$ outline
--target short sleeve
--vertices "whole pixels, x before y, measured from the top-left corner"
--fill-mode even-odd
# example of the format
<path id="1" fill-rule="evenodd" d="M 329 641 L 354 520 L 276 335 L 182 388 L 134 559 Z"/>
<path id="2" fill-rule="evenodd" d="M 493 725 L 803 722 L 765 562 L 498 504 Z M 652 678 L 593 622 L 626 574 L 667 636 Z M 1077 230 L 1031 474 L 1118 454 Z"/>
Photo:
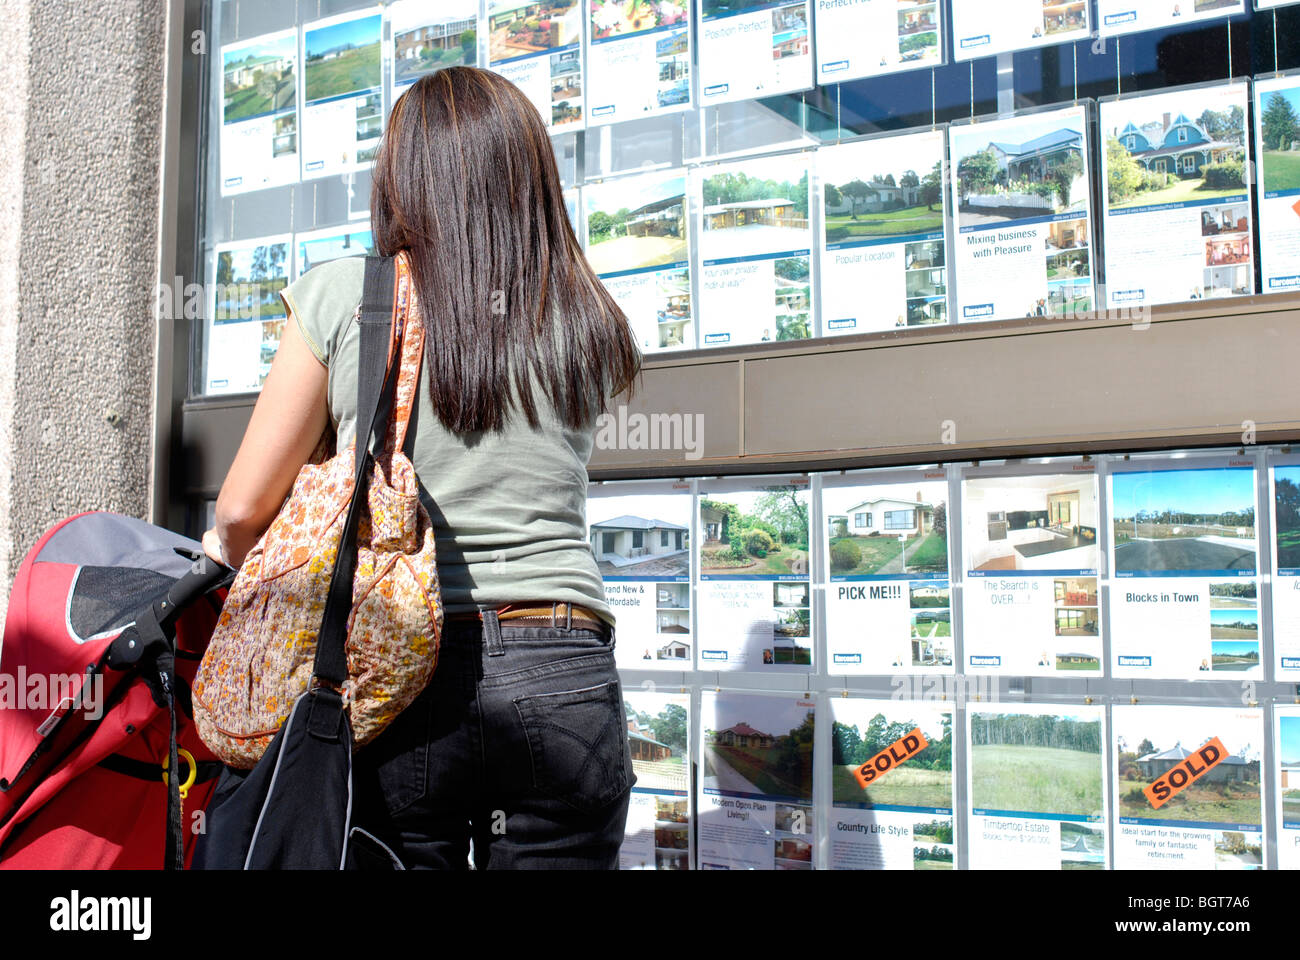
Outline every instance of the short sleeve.
<path id="1" fill-rule="evenodd" d="M 280 291 L 286 307 L 296 321 L 300 331 L 309 348 L 319 361 L 328 366 L 347 322 L 352 318 L 361 299 L 364 283 L 364 257 L 352 257 L 321 263 Z"/>

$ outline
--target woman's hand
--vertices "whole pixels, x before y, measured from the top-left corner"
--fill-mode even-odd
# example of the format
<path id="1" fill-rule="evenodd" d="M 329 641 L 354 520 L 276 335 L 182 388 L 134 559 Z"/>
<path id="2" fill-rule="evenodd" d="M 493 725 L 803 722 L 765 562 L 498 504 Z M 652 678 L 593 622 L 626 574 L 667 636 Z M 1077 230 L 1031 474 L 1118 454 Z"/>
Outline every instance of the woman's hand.
<path id="1" fill-rule="evenodd" d="M 221 564 L 228 567 L 232 565 L 224 557 L 220 540 L 215 527 L 204 532 L 202 539 L 202 544 L 204 551 L 208 557 Z"/>

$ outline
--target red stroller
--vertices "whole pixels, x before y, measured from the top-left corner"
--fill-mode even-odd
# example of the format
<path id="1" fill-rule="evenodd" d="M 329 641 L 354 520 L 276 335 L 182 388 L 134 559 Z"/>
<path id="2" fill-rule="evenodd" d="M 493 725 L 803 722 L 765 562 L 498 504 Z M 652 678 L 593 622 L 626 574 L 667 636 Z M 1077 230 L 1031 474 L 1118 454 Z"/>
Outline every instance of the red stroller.
<path id="1" fill-rule="evenodd" d="M 15 578 L 0 648 L 0 868 L 174 868 L 187 865 L 202 824 L 202 813 L 221 768 L 200 742 L 189 718 L 189 684 L 220 613 L 222 588 L 234 574 L 205 556 L 199 543 L 138 520 L 103 512 L 77 515 L 50 529 L 24 559 Z M 179 781 L 167 774 L 179 768 Z"/>

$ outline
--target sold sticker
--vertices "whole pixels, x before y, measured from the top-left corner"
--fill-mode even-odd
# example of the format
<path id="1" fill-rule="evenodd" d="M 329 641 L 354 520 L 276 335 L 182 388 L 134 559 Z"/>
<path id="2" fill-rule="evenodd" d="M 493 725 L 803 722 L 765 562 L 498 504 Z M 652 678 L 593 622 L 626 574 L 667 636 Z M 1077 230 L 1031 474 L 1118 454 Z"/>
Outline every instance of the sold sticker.
<path id="1" fill-rule="evenodd" d="M 929 744 L 920 728 L 916 728 L 854 770 L 853 775 L 864 790 L 871 783 L 889 771 L 914 757 L 926 748 Z"/>
<path id="2" fill-rule="evenodd" d="M 1153 809 L 1158 809 L 1180 792 L 1203 777 L 1228 755 L 1226 749 L 1218 737 L 1214 737 L 1199 749 L 1181 761 L 1144 789 L 1144 793 L 1148 799 Z"/>

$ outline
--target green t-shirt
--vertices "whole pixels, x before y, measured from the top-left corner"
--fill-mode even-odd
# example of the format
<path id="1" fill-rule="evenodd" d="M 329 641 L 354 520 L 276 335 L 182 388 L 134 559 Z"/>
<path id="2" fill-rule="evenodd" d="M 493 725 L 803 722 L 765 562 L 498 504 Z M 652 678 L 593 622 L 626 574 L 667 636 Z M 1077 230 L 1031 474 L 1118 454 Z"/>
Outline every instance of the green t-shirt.
<path id="1" fill-rule="evenodd" d="M 593 447 L 594 428 L 573 431 L 557 419 L 543 398 L 539 405 L 540 428 L 534 431 L 523 418 L 512 417 L 503 432 L 456 435 L 445 429 L 435 415 L 427 394 L 427 369 L 423 371 L 406 443 L 420 486 L 422 500 L 434 524 L 441 589 L 445 610 L 451 614 L 523 601 L 570 602 L 585 606 L 614 621 L 604 599 L 602 581 L 586 535 L 587 464 Z M 364 283 L 364 258 L 348 258 L 319 264 L 284 290 L 283 298 L 311 350 L 328 368 L 328 403 L 341 451 L 349 447 L 356 430 L 359 327 L 354 318 Z"/>

